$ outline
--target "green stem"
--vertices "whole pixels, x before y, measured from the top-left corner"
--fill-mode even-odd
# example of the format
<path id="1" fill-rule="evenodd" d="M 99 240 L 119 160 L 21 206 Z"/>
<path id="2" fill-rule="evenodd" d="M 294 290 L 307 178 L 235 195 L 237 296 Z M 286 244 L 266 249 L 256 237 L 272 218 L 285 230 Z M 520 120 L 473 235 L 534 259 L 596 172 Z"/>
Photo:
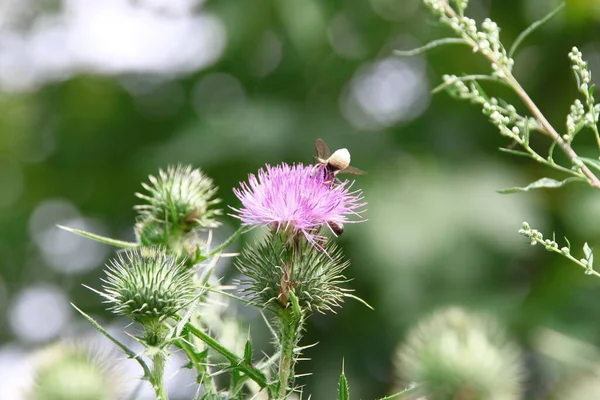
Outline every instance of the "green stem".
<path id="1" fill-rule="evenodd" d="M 245 362 L 245 361 L 223 346 L 217 341 L 207 334 L 194 326 L 188 322 L 185 326 L 188 331 L 202 341 L 208 346 L 222 355 L 231 363 L 231 365 L 243 372 L 251 379 L 257 383 L 262 389 L 266 388 L 269 390 L 269 394 L 271 397 L 271 389 L 268 384 L 265 375 L 259 370 Z"/>
<path id="2" fill-rule="evenodd" d="M 153 363 L 152 374 L 150 378 L 150 382 L 156 394 L 157 400 L 168 400 L 168 395 L 164 385 L 164 371 L 166 358 L 162 351 L 158 351 L 153 358 Z"/>
<path id="3" fill-rule="evenodd" d="M 281 309 L 276 313 L 279 320 L 279 326 L 280 330 L 279 339 L 280 348 L 279 379 L 277 384 L 278 400 L 285 399 L 290 391 L 294 386 L 294 366 L 296 361 L 294 349 L 299 340 L 303 319 L 303 314 L 297 297 L 292 290 L 289 294 L 290 305 L 287 308 Z"/>
<path id="4" fill-rule="evenodd" d="M 279 377 L 278 390 L 278 395 L 277 399 L 285 399 L 289 390 L 290 383 L 293 383 L 291 378 L 294 374 L 294 348 L 296 343 L 297 327 L 294 321 L 292 307 L 281 310 L 281 311 L 278 315 L 279 319 L 280 331 L 279 339 L 280 343 L 280 354 L 279 369 L 278 373 Z"/>

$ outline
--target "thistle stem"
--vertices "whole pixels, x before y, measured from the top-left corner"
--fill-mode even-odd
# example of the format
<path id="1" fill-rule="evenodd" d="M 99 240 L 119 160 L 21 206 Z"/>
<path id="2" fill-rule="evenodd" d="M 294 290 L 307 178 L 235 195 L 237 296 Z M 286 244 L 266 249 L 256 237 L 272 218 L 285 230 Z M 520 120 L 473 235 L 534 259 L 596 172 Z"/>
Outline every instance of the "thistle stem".
<path id="1" fill-rule="evenodd" d="M 160 350 L 153 356 L 153 366 L 151 375 L 150 382 L 155 392 L 157 400 L 168 400 L 168 395 L 165 387 L 163 378 L 166 358 L 164 354 Z"/>
<path id="2" fill-rule="evenodd" d="M 298 327 L 294 317 L 292 308 L 283 309 L 278 313 L 280 329 L 279 342 L 280 340 L 280 355 L 278 376 L 279 376 L 277 399 L 284 399 L 286 398 L 293 379 L 294 371 L 294 349 L 297 339 Z"/>
<path id="3" fill-rule="evenodd" d="M 262 389 L 266 388 L 270 390 L 268 386 L 267 380 L 264 374 L 253 366 L 248 364 L 242 359 L 223 346 L 216 340 L 204 332 L 188 322 L 185 326 L 189 331 L 192 334 L 205 343 L 209 347 L 216 351 L 225 357 L 231 364 L 233 366 L 240 370 L 259 385 Z"/>

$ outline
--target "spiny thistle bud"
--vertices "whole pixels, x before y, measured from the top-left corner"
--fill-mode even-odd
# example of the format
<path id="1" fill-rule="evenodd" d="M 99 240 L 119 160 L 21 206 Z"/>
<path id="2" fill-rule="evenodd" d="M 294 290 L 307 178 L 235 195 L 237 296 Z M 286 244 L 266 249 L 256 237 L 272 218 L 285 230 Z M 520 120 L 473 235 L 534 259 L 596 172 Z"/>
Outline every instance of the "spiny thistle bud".
<path id="1" fill-rule="evenodd" d="M 140 323 L 159 320 L 173 316 L 180 310 L 192 302 L 197 290 L 193 281 L 194 270 L 187 267 L 183 262 L 179 263 L 172 257 L 163 253 L 160 249 L 146 248 L 139 250 L 130 250 L 120 253 L 117 259 L 113 259 L 107 266 L 105 282 L 103 295 L 111 305 L 109 310 L 117 314 L 126 316 Z"/>
<path id="2" fill-rule="evenodd" d="M 125 384 L 120 378 L 120 372 L 114 366 L 116 360 L 109 360 L 109 354 L 104 354 L 92 350 L 83 343 L 59 343 L 34 353 L 32 362 L 34 369 L 34 382 L 25 399 L 32 400 L 111 400 L 119 398 L 124 394 Z"/>
<path id="3" fill-rule="evenodd" d="M 222 210 L 210 208 L 221 201 L 213 197 L 217 190 L 211 179 L 198 169 L 194 169 L 190 166 L 180 166 L 168 167 L 167 171 L 159 170 L 158 176 L 149 176 L 149 183 L 141 184 L 148 194 L 137 193 L 135 195 L 148 203 L 135 206 L 134 209 L 139 212 L 138 221 L 135 230 L 142 243 L 146 245 L 157 244 L 165 244 L 170 236 L 182 232 L 188 232 L 195 228 L 216 227 L 219 223 L 214 219 Z"/>
<path id="4" fill-rule="evenodd" d="M 257 246 L 245 248 L 240 258 L 236 259 L 236 266 L 240 272 L 250 279 L 242 280 L 245 287 L 244 292 L 248 295 L 249 299 L 258 306 L 266 308 L 274 307 L 286 308 L 289 303 L 290 291 L 294 292 L 298 298 L 300 307 L 304 310 L 324 313 L 338 307 L 350 290 L 339 287 L 348 281 L 342 274 L 345 268 L 349 265 L 349 261 L 343 261 L 341 252 L 334 243 L 330 242 L 324 246 L 324 252 L 311 245 L 306 241 L 289 242 L 285 236 L 277 233 L 270 233 Z"/>
<path id="5" fill-rule="evenodd" d="M 459 308 L 450 308 L 435 313 L 421 323 L 409 333 L 406 343 L 399 348 L 396 360 L 397 369 L 402 378 L 402 386 L 413 382 L 419 385 L 422 394 L 429 400 L 471 399 L 476 400 L 506 400 L 519 399 L 523 372 L 517 348 L 507 340 L 495 322 L 484 317 L 470 314 Z"/>

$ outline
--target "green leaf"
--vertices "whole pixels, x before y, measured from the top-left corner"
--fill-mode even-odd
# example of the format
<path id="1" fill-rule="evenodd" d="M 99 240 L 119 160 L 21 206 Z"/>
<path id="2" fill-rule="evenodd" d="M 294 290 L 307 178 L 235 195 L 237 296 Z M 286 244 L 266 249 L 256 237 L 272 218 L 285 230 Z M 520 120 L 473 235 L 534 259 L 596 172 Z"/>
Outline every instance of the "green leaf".
<path id="1" fill-rule="evenodd" d="M 143 359 L 135 352 L 122 343 L 112 336 L 97 322 L 91 317 L 84 312 L 72 303 L 70 304 L 100 332 L 100 333 L 106 337 L 124 351 L 124 352 L 128 357 L 136 360 L 140 365 L 144 371 L 144 378 L 149 379 L 152 375 L 151 371 Z"/>
<path id="2" fill-rule="evenodd" d="M 584 157 L 580 157 L 581 161 L 589 167 L 593 168 L 600 172 L 600 161 L 596 159 L 588 158 Z"/>
<path id="3" fill-rule="evenodd" d="M 593 96 L 595 89 L 595 84 L 593 84 L 589 87 L 588 91 L 589 97 L 592 98 L 593 98 Z"/>
<path id="4" fill-rule="evenodd" d="M 131 249 L 135 248 L 140 247 L 139 243 L 130 242 L 122 241 L 105 237 L 91 233 L 81 230 L 67 227 L 60 225 L 56 225 L 62 229 L 79 235 L 99 242 L 118 247 L 123 248 Z"/>
<path id="5" fill-rule="evenodd" d="M 348 382 L 347 381 L 344 370 L 344 366 L 342 364 L 342 371 L 340 375 L 338 387 L 338 400 L 349 400 L 350 398 Z"/>
<path id="6" fill-rule="evenodd" d="M 293 291 L 290 291 L 290 301 L 292 305 L 292 308 L 295 322 L 298 323 L 301 321 L 302 317 L 302 312 L 301 308 L 299 304 L 298 298 L 294 293 Z"/>
<path id="7" fill-rule="evenodd" d="M 531 158 L 531 155 L 528 153 L 523 151 L 511 149 L 509 148 L 499 148 L 500 151 L 503 152 L 510 154 Z"/>
<path id="8" fill-rule="evenodd" d="M 448 44 L 469 44 L 465 40 L 458 38 L 443 38 L 430 42 L 423 46 L 412 50 L 402 51 L 404 50 L 395 50 L 394 53 L 400 56 L 412 56 L 417 55 L 437 47 Z"/>
<path id="9" fill-rule="evenodd" d="M 505 194 L 525 192 L 535 189 L 546 188 L 558 188 L 563 186 L 568 183 L 578 181 L 582 181 L 582 179 L 577 177 L 571 177 L 561 181 L 556 180 L 549 178 L 543 178 L 536 181 L 527 186 L 523 187 L 516 187 L 498 190 L 497 191 L 498 193 Z"/>
<path id="10" fill-rule="evenodd" d="M 251 342 L 249 341 L 251 340 L 247 340 L 244 351 L 244 361 L 248 364 L 250 365 L 251 364 L 253 351 Z"/>
<path id="11" fill-rule="evenodd" d="M 566 3 L 561 3 L 558 7 L 549 13 L 541 19 L 533 23 L 520 34 L 512 45 L 507 55 L 511 58 L 513 58 L 514 54 L 524 39 L 536 29 L 542 25 L 550 19 L 564 7 Z"/>
<path id="12" fill-rule="evenodd" d="M 385 397 L 378 400 L 395 400 L 408 399 L 410 395 L 414 395 L 413 396 L 417 394 L 419 390 L 419 386 L 417 385 L 413 385 L 402 391 Z"/>

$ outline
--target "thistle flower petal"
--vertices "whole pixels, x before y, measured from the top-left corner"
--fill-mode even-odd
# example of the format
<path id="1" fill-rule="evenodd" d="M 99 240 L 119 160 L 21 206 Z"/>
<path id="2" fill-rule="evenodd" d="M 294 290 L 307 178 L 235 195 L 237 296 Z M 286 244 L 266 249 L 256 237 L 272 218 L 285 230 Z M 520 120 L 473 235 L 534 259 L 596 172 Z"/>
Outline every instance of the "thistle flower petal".
<path id="1" fill-rule="evenodd" d="M 315 166 L 299 164 L 289 165 L 284 163 L 273 167 L 269 165 L 259 170 L 257 175 L 250 174 L 247 182 L 241 182 L 240 187 L 233 190 L 242 204 L 241 209 L 230 207 L 234 212 L 232 216 L 241 220 L 244 226 L 268 226 L 289 231 L 293 234 L 303 234 L 309 242 L 315 244 L 321 227 L 328 226 L 330 222 L 339 225 L 364 221 L 361 215 L 366 204 L 361 190 L 352 190 L 352 182 L 347 180 L 334 185 L 326 180 L 325 174 L 319 173 Z"/>

